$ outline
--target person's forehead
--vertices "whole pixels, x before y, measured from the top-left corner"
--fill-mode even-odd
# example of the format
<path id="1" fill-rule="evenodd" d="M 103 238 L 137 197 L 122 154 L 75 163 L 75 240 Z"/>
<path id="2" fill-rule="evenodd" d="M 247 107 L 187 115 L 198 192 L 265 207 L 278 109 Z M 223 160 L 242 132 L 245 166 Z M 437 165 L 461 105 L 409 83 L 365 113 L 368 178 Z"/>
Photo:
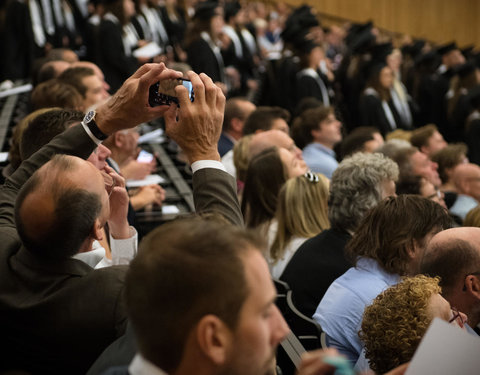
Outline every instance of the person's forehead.
<path id="1" fill-rule="evenodd" d="M 278 147 L 282 147 L 288 149 L 290 149 L 294 143 L 292 138 L 289 136 L 284 132 L 277 129 L 276 131 L 270 133 L 270 139 L 273 145 L 274 145 Z"/>
<path id="2" fill-rule="evenodd" d="M 428 157 L 423 153 L 419 151 L 417 151 L 412 155 L 411 159 L 414 164 L 418 166 L 423 166 L 427 164 L 428 162 Z"/>
<path id="3" fill-rule="evenodd" d="M 99 78 L 95 75 L 91 75 L 84 77 L 82 81 L 84 85 L 88 87 L 89 89 L 93 89 L 97 87 L 102 86 L 102 83 Z"/>

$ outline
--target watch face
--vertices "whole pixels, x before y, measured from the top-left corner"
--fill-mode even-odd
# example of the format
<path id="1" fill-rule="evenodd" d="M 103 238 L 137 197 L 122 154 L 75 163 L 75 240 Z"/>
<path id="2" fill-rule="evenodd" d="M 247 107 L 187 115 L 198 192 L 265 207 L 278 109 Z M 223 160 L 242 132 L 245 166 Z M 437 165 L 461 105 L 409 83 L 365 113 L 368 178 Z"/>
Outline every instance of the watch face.
<path id="1" fill-rule="evenodd" d="M 89 111 L 85 116 L 84 118 L 84 122 L 87 123 L 88 123 L 93 120 L 93 119 L 95 115 L 95 111 Z"/>

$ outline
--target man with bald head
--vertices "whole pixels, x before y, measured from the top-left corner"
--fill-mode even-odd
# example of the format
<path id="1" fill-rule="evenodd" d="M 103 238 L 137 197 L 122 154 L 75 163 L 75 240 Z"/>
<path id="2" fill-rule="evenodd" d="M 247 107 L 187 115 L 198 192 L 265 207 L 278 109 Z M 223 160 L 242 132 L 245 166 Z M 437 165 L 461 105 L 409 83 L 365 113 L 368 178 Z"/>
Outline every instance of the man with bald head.
<path id="1" fill-rule="evenodd" d="M 453 180 L 458 194 L 455 202 L 450 209 L 450 213 L 459 216 L 463 221 L 469 211 L 477 206 L 480 201 L 480 168 L 478 165 L 470 163 L 466 163 L 457 165 L 453 172 Z"/>
<path id="2" fill-rule="evenodd" d="M 467 315 L 469 326 L 478 330 L 478 326 L 480 322 L 480 228 L 468 227 L 460 227 L 446 230 L 438 233 L 433 237 L 428 246 L 421 264 L 420 272 L 432 276 L 441 276 L 440 285 L 442 288 L 442 296 L 454 307 L 463 312 Z"/>
<path id="3" fill-rule="evenodd" d="M 90 249 L 93 241 L 101 236 L 101 230 L 108 219 L 111 234 L 119 239 L 125 238 L 128 225 L 125 225 L 126 205 L 118 205 L 113 201 L 128 199 L 122 179 L 115 175 L 107 167 L 105 175 L 85 160 L 109 134 L 164 116 L 168 135 L 179 144 L 192 164 L 195 205 L 198 211 L 219 213 L 232 223 L 241 224 L 242 219 L 235 191 L 235 181 L 223 171 L 216 145 L 221 131 L 225 98 L 221 92 L 206 75 L 188 74 L 196 94 L 195 102 L 190 102 L 185 88 L 176 88 L 182 108 L 162 106 L 153 108 L 148 105 L 148 88 L 160 80 L 181 78 L 181 73 L 167 69 L 164 64 L 146 64 L 130 77 L 111 99 L 86 116 L 83 122 L 68 129 L 26 160 L 0 189 L 0 330 L 3 344 L 0 371 L 19 370 L 29 373 L 67 374 L 84 374 L 105 347 L 125 332 L 126 319 L 123 294 L 126 266 L 114 266 L 96 270 L 71 256 Z M 119 223 L 112 222 L 111 217 L 124 218 Z"/>

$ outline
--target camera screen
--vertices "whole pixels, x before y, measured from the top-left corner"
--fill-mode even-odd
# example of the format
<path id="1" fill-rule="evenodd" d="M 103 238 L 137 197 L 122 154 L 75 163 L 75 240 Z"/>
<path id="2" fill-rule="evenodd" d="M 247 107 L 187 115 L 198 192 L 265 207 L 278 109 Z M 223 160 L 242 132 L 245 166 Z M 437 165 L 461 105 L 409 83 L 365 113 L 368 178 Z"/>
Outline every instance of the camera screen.
<path id="1" fill-rule="evenodd" d="M 175 92 L 175 86 L 182 85 L 188 89 L 189 97 L 192 102 L 194 101 L 194 96 L 193 87 L 192 83 L 188 80 L 184 79 L 172 79 L 158 82 L 150 87 L 149 94 L 149 103 L 151 107 L 162 105 L 169 105 L 172 103 L 179 105 L 179 102 Z"/>

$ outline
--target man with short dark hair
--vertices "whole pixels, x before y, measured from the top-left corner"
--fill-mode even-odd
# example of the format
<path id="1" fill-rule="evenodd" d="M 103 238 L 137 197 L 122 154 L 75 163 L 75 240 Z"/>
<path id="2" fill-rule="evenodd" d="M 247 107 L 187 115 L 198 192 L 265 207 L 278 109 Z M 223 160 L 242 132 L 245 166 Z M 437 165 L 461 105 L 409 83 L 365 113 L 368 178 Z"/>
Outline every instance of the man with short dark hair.
<path id="1" fill-rule="evenodd" d="M 430 124 L 416 129 L 412 131 L 410 141 L 413 146 L 418 148 L 422 153 L 426 154 L 429 158 L 435 153 L 443 149 L 448 145 L 434 124 Z"/>
<path id="2" fill-rule="evenodd" d="M 164 64 L 145 64 L 127 80 L 111 100 L 86 116 L 81 124 L 72 127 L 54 139 L 21 165 L 0 189 L 0 230 L 2 241 L 0 255 L 0 281 L 1 293 L 0 328 L 4 345 L 0 370 L 19 369 L 34 373 L 65 374 L 83 374 L 106 346 L 124 333 L 126 316 L 123 300 L 123 289 L 126 266 L 120 266 L 94 270 L 83 262 L 70 258 L 73 254 L 91 249 L 92 242 L 99 237 L 107 218 L 114 216 L 124 218 L 116 225 L 109 225 L 112 236 L 121 239 L 129 235 L 125 203 L 121 209 L 113 203 L 114 197 L 124 202 L 128 199 L 122 179 L 112 174 L 104 174 L 84 160 L 110 133 L 165 116 L 167 132 L 182 148 L 192 164 L 195 203 L 198 212 L 220 212 L 229 222 L 241 224 L 242 219 L 235 191 L 235 180 L 223 172 L 216 146 L 221 129 L 225 99 L 219 88 L 207 76 L 188 73 L 197 95 L 194 104 L 189 101 L 186 89 L 176 88 L 182 110 L 164 106 L 152 108 L 148 106 L 148 88 L 160 80 L 180 78 L 182 74 L 165 68 Z M 49 161 L 55 154 L 68 154 L 56 157 Z"/>
<path id="3" fill-rule="evenodd" d="M 330 179 L 338 164 L 333 147 L 342 140 L 342 135 L 341 131 L 342 125 L 335 115 L 332 107 L 319 107 L 310 109 L 302 113 L 294 122 L 292 128 L 292 136 L 296 143 L 302 150 L 305 161 L 310 169 L 314 172 L 323 174 Z"/>
<path id="4" fill-rule="evenodd" d="M 432 276 L 440 276 L 440 285 L 442 288 L 442 295 L 450 304 L 466 314 L 468 319 L 467 322 L 470 327 L 478 329 L 480 322 L 480 228 L 468 227 L 459 227 L 440 232 L 433 237 L 427 247 L 426 252 L 421 264 L 420 272 Z"/>
<path id="5" fill-rule="evenodd" d="M 438 204 L 425 198 L 413 195 L 403 195 L 384 199 L 366 215 L 356 230 L 346 249 L 347 255 L 355 265 L 331 284 L 321 301 L 313 317 L 321 326 L 327 336 L 327 345 L 335 348 L 353 363 L 357 362 L 363 346 L 358 336 L 365 307 L 384 289 L 398 283 L 400 276 L 412 276 L 418 274 L 421 260 L 430 239 L 438 232 L 449 227 L 451 222 L 447 212 Z"/>
<path id="6" fill-rule="evenodd" d="M 258 132 L 276 129 L 281 130 L 289 134 L 289 129 L 288 122 L 290 119 L 290 114 L 285 109 L 278 107 L 261 106 L 256 108 L 250 115 L 244 124 L 243 133 L 245 135 L 253 134 Z"/>
<path id="7" fill-rule="evenodd" d="M 103 83 L 92 68 L 80 66 L 81 67 L 73 67 L 66 70 L 58 77 L 59 80 L 74 86 L 84 99 L 83 104 L 83 110 L 86 111 L 95 105 L 106 99 L 109 95 L 105 88 Z"/>
<path id="8" fill-rule="evenodd" d="M 246 99 L 240 98 L 230 98 L 226 103 L 224 120 L 222 132 L 218 145 L 218 149 L 221 157 L 222 157 L 233 148 L 234 144 L 243 136 L 243 130 L 244 124 L 249 115 L 255 110 L 256 106 Z"/>
<path id="9" fill-rule="evenodd" d="M 132 264 L 127 276 L 126 297 L 129 315 L 136 335 L 139 351 L 129 368 L 129 373 L 136 374 L 152 365 L 170 374 L 237 374 L 261 375 L 274 373 L 276 347 L 289 331 L 288 327 L 275 304 L 276 292 L 269 275 L 268 268 L 260 250 L 264 248 L 264 243 L 258 236 L 240 229 L 210 221 L 197 220 L 180 221 L 160 227 L 146 237 L 139 254 Z"/>

